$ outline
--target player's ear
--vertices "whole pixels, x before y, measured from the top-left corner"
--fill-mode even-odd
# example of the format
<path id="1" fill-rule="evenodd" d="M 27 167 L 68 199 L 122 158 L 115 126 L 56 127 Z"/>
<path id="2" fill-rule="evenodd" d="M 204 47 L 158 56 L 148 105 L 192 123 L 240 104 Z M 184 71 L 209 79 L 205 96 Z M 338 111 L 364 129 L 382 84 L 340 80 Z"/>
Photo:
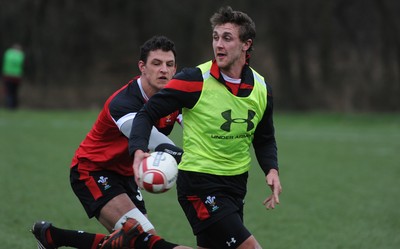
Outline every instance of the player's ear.
<path id="1" fill-rule="evenodd" d="M 244 51 L 248 51 L 251 46 L 253 42 L 252 39 L 249 39 L 243 43 L 242 50 Z"/>
<path id="2" fill-rule="evenodd" d="M 138 62 L 138 67 L 141 73 L 143 73 L 145 69 L 145 62 L 141 60 Z"/>

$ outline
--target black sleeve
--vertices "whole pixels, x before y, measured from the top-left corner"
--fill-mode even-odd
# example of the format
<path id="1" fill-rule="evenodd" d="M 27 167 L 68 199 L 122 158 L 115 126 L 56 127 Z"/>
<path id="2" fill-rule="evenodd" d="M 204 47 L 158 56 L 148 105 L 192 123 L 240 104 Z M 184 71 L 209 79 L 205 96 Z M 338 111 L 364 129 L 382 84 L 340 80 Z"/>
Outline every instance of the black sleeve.
<path id="1" fill-rule="evenodd" d="M 198 69 L 187 69 L 176 75 L 166 86 L 166 87 L 151 97 L 147 103 L 143 107 L 136 115 L 133 121 L 129 141 L 129 152 L 132 156 L 136 150 L 140 149 L 147 152 L 148 141 L 152 127 L 156 122 L 159 119 L 177 110 L 184 108 L 192 108 L 199 98 L 201 91 L 193 91 L 200 88 L 195 88 L 191 85 L 197 86 L 198 82 L 202 82 L 201 73 Z"/>
<path id="2" fill-rule="evenodd" d="M 267 108 L 261 121 L 258 125 L 255 132 L 254 136 L 253 145 L 258 162 L 264 173 L 268 174 L 269 170 L 273 168 L 278 170 L 277 149 L 276 141 L 275 136 L 275 131 L 273 123 L 273 106 L 272 91 L 271 86 L 267 85 L 268 89 L 267 104 Z"/>
<path id="3" fill-rule="evenodd" d="M 161 143 L 163 144 L 159 144 L 155 149 L 155 151 L 160 151 L 165 152 L 173 156 L 179 165 L 183 153 L 183 151 L 181 148 L 171 144 L 165 143 Z"/>
<path id="4" fill-rule="evenodd" d="M 157 94 L 152 97 L 149 100 L 143 107 L 136 115 L 132 123 L 131 131 L 129 139 L 129 152 L 132 156 L 136 150 L 140 149 L 144 151 L 148 151 L 148 147 L 149 139 L 152 127 L 155 125 L 157 120 L 177 110 L 177 104 L 172 102 L 173 101 L 166 102 L 166 98 L 163 98 L 161 94 Z"/>

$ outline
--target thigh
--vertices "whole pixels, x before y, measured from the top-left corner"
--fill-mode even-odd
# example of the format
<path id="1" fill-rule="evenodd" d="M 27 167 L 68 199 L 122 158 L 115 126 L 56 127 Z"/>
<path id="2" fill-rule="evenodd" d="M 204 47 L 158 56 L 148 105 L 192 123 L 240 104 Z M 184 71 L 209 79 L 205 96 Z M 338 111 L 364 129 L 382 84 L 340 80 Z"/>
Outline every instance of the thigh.
<path id="1" fill-rule="evenodd" d="M 106 227 L 107 230 L 111 232 L 113 229 L 115 225 L 119 220 L 120 218 L 131 210 L 136 207 L 132 201 L 128 196 L 128 195 L 124 193 L 115 197 L 109 201 L 101 208 L 100 213 L 98 219 L 101 224 Z"/>
<path id="2" fill-rule="evenodd" d="M 221 193 L 213 193 L 216 195 L 205 195 L 199 196 L 195 195 L 187 196 L 179 196 L 178 200 L 192 228 L 194 234 L 196 235 L 211 226 L 218 221 L 229 215 L 234 214 L 238 217 L 241 222 L 243 219 L 243 200 L 239 198 L 234 198 L 225 194 Z"/>
<path id="3" fill-rule="evenodd" d="M 226 216 L 218 221 L 214 223 L 204 230 L 197 235 L 197 245 L 202 248 L 238 248 L 242 244 L 252 238 L 254 238 L 244 225 L 241 218 L 239 214 L 235 213 Z"/>

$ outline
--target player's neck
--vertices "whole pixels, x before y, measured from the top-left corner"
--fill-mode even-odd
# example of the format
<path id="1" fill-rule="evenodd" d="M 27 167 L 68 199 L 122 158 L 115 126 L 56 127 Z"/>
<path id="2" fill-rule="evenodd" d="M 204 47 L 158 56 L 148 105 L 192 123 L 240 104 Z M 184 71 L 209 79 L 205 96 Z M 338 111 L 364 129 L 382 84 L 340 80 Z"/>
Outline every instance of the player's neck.
<path id="1" fill-rule="evenodd" d="M 242 70 L 246 62 L 245 61 L 245 57 L 242 58 L 237 60 L 232 64 L 228 67 L 224 68 L 220 68 L 220 71 L 227 76 L 234 79 L 238 79 L 241 78 Z"/>
<path id="2" fill-rule="evenodd" d="M 139 85 L 141 89 L 143 97 L 147 100 L 151 97 L 156 93 L 158 92 L 158 89 L 154 89 L 149 83 L 146 78 L 142 77 L 141 76 L 138 80 Z"/>
<path id="3" fill-rule="evenodd" d="M 147 84 L 144 84 L 143 79 L 144 78 L 139 78 L 137 79 L 138 85 L 139 86 L 142 96 L 146 102 L 148 101 L 149 97 L 150 96 L 146 93 L 145 86 Z"/>

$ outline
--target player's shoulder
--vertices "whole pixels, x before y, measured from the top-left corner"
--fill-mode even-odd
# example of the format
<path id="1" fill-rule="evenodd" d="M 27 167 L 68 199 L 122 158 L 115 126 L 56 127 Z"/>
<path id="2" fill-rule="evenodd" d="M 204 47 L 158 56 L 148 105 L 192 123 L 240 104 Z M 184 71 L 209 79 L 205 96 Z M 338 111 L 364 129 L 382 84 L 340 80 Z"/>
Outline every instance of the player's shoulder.
<path id="1" fill-rule="evenodd" d="M 191 67 L 192 68 L 187 67 L 189 68 L 184 68 L 173 77 L 173 79 L 179 80 L 190 81 L 202 81 L 202 73 L 200 69 L 196 67 L 195 68 Z"/>
<path id="2" fill-rule="evenodd" d="M 175 91 L 175 90 L 179 92 L 199 92 L 202 90 L 203 82 L 203 78 L 200 69 L 196 68 L 184 68 L 184 69 L 175 75 L 172 80 L 170 80 L 166 86 L 163 88 L 167 91 Z"/>
<path id="3" fill-rule="evenodd" d="M 108 107 L 110 113 L 112 117 L 116 120 L 125 115 L 129 113 L 136 112 L 142 108 L 144 101 L 137 83 L 136 80 L 131 80 L 112 95 L 109 100 Z"/>
<path id="4" fill-rule="evenodd" d="M 268 80 L 267 81 L 266 77 L 257 72 L 255 69 L 249 66 L 246 67 L 249 72 L 253 72 L 253 74 L 247 74 L 250 75 L 255 75 L 253 76 L 259 79 L 264 83 L 265 83 L 265 87 L 267 88 L 268 95 L 272 95 L 272 87 Z"/>

